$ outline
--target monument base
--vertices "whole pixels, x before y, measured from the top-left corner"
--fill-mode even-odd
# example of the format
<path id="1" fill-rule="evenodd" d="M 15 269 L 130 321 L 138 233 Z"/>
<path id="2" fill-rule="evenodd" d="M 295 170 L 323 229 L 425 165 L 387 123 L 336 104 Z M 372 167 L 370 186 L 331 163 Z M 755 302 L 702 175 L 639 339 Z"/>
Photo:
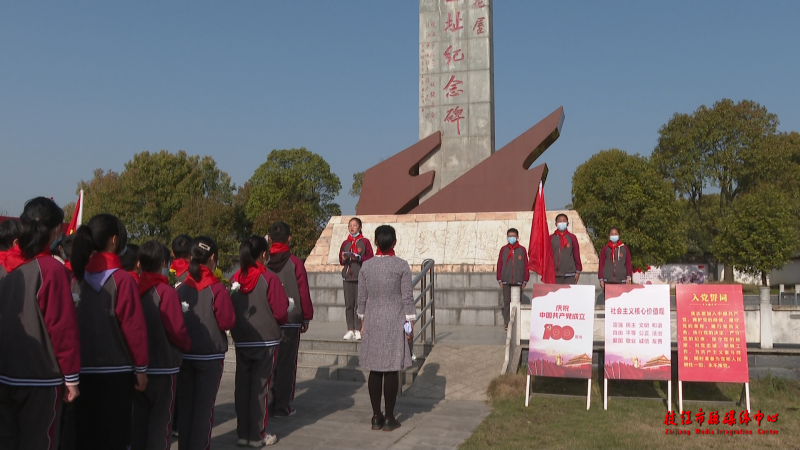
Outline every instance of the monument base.
<path id="1" fill-rule="evenodd" d="M 503 325 L 502 310 L 502 292 L 496 280 L 497 255 L 501 247 L 506 244 L 506 233 L 509 228 L 518 228 L 520 235 L 520 244 L 527 247 L 530 239 L 533 211 L 521 212 L 387 215 L 359 216 L 363 223 L 363 233 L 370 241 L 374 241 L 374 231 L 377 226 L 387 224 L 393 226 L 397 233 L 396 255 L 410 262 L 412 273 L 418 273 L 424 260 L 432 258 L 435 262 L 435 295 L 436 323 L 443 325 Z M 316 321 L 345 322 L 345 308 L 341 272 L 338 257 L 339 246 L 346 240 L 349 216 L 337 216 L 331 218 L 306 262 Z M 584 225 L 576 211 L 561 211 L 548 211 L 547 218 L 551 234 L 555 229 L 555 216 L 561 213 L 567 214 L 570 222 L 570 231 L 577 236 L 580 246 L 583 270 L 579 283 L 598 286 L 598 258 Z M 530 302 L 529 287 L 522 295 L 522 303 Z M 531 283 L 538 279 L 537 274 L 531 274 Z"/>

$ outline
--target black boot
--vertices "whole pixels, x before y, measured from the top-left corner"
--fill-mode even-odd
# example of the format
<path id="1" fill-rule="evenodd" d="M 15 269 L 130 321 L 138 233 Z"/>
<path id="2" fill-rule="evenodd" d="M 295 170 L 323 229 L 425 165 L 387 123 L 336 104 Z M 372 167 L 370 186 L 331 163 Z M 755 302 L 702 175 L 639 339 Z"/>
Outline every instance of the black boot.
<path id="1" fill-rule="evenodd" d="M 381 430 L 384 426 L 385 422 L 385 418 L 381 415 L 373 415 L 372 422 L 372 430 Z"/>

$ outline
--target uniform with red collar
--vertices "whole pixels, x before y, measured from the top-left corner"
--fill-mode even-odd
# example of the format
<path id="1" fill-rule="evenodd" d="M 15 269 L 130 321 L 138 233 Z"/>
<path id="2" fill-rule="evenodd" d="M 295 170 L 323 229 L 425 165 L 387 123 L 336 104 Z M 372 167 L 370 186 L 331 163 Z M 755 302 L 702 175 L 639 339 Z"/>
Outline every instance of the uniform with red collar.
<path id="1" fill-rule="evenodd" d="M 613 243 L 609 241 L 600 251 L 599 260 L 599 274 L 601 281 L 607 284 L 623 284 L 631 280 L 632 272 L 631 255 L 628 247 L 622 242 Z"/>
<path id="2" fill-rule="evenodd" d="M 578 241 L 576 236 L 568 231 L 560 231 L 556 230 L 550 237 L 554 258 L 556 284 L 575 284 L 576 275 L 582 271 L 582 266 Z"/>
<path id="3" fill-rule="evenodd" d="M 511 290 L 511 286 L 523 286 L 528 283 L 530 275 L 527 265 L 528 263 L 527 250 L 517 242 L 513 244 L 508 244 L 502 247 L 499 253 L 497 265 L 497 281 L 501 283 L 503 287 L 503 298 L 504 296 L 503 313 L 504 323 L 506 327 L 510 319 L 510 312 Z"/>
<path id="4" fill-rule="evenodd" d="M 179 448 L 186 449 L 207 448 L 210 444 L 215 399 L 219 388 L 224 366 L 224 359 L 228 346 L 226 331 L 231 329 L 235 323 L 235 317 L 229 293 L 207 266 L 200 265 L 201 276 L 199 281 L 190 276 L 176 289 L 184 310 L 184 317 L 191 344 L 191 349 L 183 354 L 183 360 L 178 379 L 179 386 L 178 397 L 180 413 L 178 426 L 179 434 Z"/>
<path id="5" fill-rule="evenodd" d="M 170 286 L 167 277 L 157 273 L 144 271 L 140 276 L 138 287 L 147 328 L 149 350 L 148 383 L 144 392 L 135 392 L 133 406 L 132 439 L 131 450 L 146 449 L 169 448 L 171 423 L 176 394 L 177 378 L 182 362 L 182 351 L 190 351 L 191 343 L 185 325 L 180 300 L 175 289 Z"/>
<path id="6" fill-rule="evenodd" d="M 185 281 L 188 275 L 189 261 L 181 258 L 177 258 L 172 261 L 169 271 L 174 274 L 178 280 L 174 287 L 176 288 Z"/>
<path id="7" fill-rule="evenodd" d="M 269 410 L 271 415 L 289 415 L 293 412 L 290 403 L 294 400 L 298 356 L 300 343 L 301 327 L 307 326 L 313 318 L 313 305 L 311 300 L 308 277 L 304 264 L 299 258 L 291 253 L 287 244 L 283 243 L 274 243 L 270 248 L 270 257 L 267 268 L 279 278 L 289 298 L 293 299 L 294 307 L 289 313 L 287 323 L 281 327 L 281 338 L 276 369 L 275 382 L 270 392 L 269 403 Z"/>
<path id="8" fill-rule="evenodd" d="M 0 432 L 5 444 L 13 447 L 50 449 L 57 448 L 59 435 L 58 427 L 64 384 L 78 384 L 80 368 L 80 347 L 78 322 L 66 272 L 61 264 L 50 256 L 50 249 L 31 259 L 24 257 L 18 246 L 9 251 L 3 265 L 6 275 L 0 282 L 0 336 L 5 344 L 0 356 L 0 418 L 16 417 L 16 421 L 0 420 Z"/>
<path id="9" fill-rule="evenodd" d="M 360 232 L 357 236 L 348 235 L 347 239 L 340 245 L 339 260 L 341 265 L 344 266 L 342 271 L 345 305 L 346 320 L 348 329 L 352 331 L 360 330 L 361 326 L 361 321 L 356 313 L 356 305 L 358 294 L 358 275 L 362 264 L 369 260 L 374 256 L 371 244 Z M 353 259 L 345 259 L 343 253 L 346 252 L 354 253 L 357 256 Z"/>

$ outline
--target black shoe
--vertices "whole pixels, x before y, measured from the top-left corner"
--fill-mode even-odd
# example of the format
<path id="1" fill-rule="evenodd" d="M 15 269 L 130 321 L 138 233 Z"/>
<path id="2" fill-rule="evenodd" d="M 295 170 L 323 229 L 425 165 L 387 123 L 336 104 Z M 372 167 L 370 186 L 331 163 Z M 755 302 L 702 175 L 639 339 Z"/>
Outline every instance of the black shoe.
<path id="1" fill-rule="evenodd" d="M 372 430 L 380 430 L 384 427 L 385 419 L 382 415 L 374 415 L 372 419 Z"/>
<path id="2" fill-rule="evenodd" d="M 385 423 L 383 426 L 383 431 L 385 431 L 389 432 L 401 427 L 401 426 L 400 422 L 393 418 L 389 419 L 386 419 Z"/>

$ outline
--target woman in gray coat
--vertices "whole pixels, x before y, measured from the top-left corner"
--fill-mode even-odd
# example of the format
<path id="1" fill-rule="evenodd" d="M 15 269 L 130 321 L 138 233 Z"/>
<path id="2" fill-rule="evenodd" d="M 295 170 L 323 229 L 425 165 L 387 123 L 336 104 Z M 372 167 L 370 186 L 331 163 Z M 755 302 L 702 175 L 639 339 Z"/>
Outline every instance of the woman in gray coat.
<path id="1" fill-rule="evenodd" d="M 394 408 L 399 386 L 398 371 L 413 365 L 407 342 L 412 339 L 411 334 L 407 335 L 404 326 L 407 321 L 412 331 L 416 313 L 413 300 L 412 278 L 410 268 L 406 261 L 395 256 L 396 233 L 393 227 L 384 224 L 375 230 L 375 242 L 378 248 L 376 257 L 364 263 L 359 274 L 358 287 L 357 313 L 362 319 L 362 339 L 360 355 L 360 366 L 369 371 L 368 388 L 373 409 L 372 430 L 391 431 L 400 427 L 400 423 L 394 418 Z M 381 413 L 381 390 L 385 399 L 385 415 Z"/>

